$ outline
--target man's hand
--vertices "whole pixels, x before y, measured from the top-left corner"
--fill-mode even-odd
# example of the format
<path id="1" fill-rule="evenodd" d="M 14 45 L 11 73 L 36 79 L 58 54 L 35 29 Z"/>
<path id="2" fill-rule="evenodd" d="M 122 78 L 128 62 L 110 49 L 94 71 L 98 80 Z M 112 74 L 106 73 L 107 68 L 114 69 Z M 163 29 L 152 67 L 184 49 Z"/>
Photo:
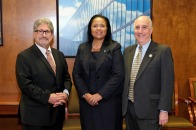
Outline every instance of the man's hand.
<path id="1" fill-rule="evenodd" d="M 159 125 L 163 125 L 167 123 L 168 121 L 168 112 L 162 111 L 161 111 L 159 115 Z"/>

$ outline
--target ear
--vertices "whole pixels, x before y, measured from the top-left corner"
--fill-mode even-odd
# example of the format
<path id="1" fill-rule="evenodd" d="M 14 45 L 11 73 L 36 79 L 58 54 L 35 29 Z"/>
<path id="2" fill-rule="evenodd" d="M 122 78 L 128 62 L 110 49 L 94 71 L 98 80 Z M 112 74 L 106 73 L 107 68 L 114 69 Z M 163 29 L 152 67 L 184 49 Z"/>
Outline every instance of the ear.
<path id="1" fill-rule="evenodd" d="M 151 35 L 153 31 L 153 27 L 151 27 Z"/>

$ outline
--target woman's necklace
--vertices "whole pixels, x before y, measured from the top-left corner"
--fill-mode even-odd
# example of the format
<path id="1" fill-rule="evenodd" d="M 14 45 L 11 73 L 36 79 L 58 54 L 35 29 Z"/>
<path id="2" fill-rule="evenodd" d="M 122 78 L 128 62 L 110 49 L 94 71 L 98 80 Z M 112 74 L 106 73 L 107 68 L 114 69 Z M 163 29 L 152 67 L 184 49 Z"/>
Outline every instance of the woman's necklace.
<path id="1" fill-rule="evenodd" d="M 96 48 L 93 40 L 92 47 L 97 50 L 101 48 L 102 44 L 97 47 Z"/>
<path id="2" fill-rule="evenodd" d="M 95 49 L 97 49 L 96 50 L 101 48 L 101 45 L 97 47 L 96 47 L 93 45 L 91 46 Z"/>

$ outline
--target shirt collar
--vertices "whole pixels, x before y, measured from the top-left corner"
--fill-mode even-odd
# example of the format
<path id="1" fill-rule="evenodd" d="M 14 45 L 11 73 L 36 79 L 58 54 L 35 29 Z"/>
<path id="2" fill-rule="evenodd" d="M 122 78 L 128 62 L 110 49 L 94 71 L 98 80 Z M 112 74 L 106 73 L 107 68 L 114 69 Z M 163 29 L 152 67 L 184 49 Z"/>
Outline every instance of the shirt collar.
<path id="1" fill-rule="evenodd" d="M 47 57 L 46 53 L 46 49 L 42 47 L 36 43 L 35 42 L 36 45 L 45 57 Z M 47 50 L 49 50 L 51 53 L 51 47 L 49 46 Z"/>
<path id="2" fill-rule="evenodd" d="M 151 38 L 146 44 L 142 45 L 142 50 L 147 50 L 148 46 L 149 47 L 151 40 Z M 137 43 L 137 49 L 138 49 L 140 45 Z"/>

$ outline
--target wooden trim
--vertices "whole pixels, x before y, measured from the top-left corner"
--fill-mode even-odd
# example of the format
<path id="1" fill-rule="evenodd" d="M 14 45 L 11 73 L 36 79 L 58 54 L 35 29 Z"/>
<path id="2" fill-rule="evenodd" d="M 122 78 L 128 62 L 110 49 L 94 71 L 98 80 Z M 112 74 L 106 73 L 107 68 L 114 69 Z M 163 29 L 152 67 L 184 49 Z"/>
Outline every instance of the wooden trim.
<path id="1" fill-rule="evenodd" d="M 18 93 L 0 93 L 0 115 L 17 115 L 18 113 L 18 109 L 20 97 L 20 94 Z"/>

